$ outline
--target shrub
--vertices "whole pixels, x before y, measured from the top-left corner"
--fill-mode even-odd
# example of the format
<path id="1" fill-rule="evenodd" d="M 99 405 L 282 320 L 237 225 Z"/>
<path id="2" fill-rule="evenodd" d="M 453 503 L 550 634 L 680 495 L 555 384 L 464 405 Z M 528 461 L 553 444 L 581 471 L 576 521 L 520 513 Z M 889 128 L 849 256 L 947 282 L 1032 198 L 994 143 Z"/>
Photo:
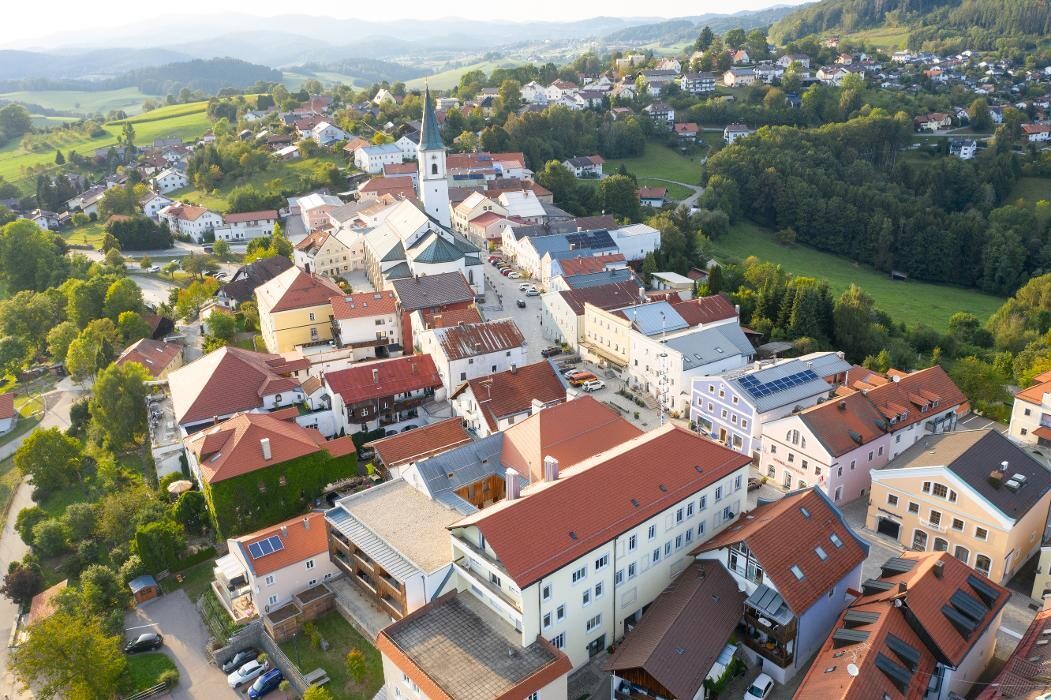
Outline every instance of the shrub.
<path id="1" fill-rule="evenodd" d="M 361 650 L 357 648 L 353 648 L 347 654 L 345 659 L 348 672 L 355 683 L 361 683 L 364 679 L 366 671 L 365 658 Z"/>
<path id="2" fill-rule="evenodd" d="M 33 528 L 39 523 L 47 518 L 47 513 L 41 508 L 37 506 L 33 506 L 21 509 L 16 518 L 15 528 L 26 545 L 31 547 L 33 544 Z"/>
<path id="3" fill-rule="evenodd" d="M 46 558 L 56 556 L 66 551 L 71 534 L 68 526 L 61 520 L 57 518 L 49 518 L 38 523 L 32 528 L 33 549 L 41 556 Z"/>
<path id="4" fill-rule="evenodd" d="M 159 683 L 163 683 L 168 689 L 175 687 L 181 678 L 177 669 L 167 669 L 160 674 L 157 679 Z"/>
<path id="5" fill-rule="evenodd" d="M 313 621 L 307 621 L 303 627 L 303 631 L 311 646 L 315 649 L 320 649 L 321 645 L 321 635 L 316 625 Z"/>
<path id="6" fill-rule="evenodd" d="M 74 540 L 84 540 L 90 537 L 94 531 L 96 523 L 96 513 L 93 505 L 88 503 L 76 503 L 68 505 L 62 518 L 70 530 L 71 536 Z"/>

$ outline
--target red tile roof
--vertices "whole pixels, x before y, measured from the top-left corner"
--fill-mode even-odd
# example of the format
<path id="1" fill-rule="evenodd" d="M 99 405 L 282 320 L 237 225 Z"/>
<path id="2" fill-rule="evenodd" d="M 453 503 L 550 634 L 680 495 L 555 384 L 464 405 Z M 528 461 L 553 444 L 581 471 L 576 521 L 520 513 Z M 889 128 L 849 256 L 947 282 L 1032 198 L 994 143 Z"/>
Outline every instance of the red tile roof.
<path id="1" fill-rule="evenodd" d="M 679 301 L 672 304 L 675 311 L 692 327 L 703 324 L 712 323 L 722 320 L 734 318 L 738 315 L 734 305 L 725 297 L 719 294 L 683 301 Z"/>
<path id="2" fill-rule="evenodd" d="M 699 130 L 697 123 L 676 123 L 674 126 L 674 130 L 677 134 L 690 133 L 696 134 Z"/>
<path id="3" fill-rule="evenodd" d="M 368 443 L 375 451 L 377 456 L 388 469 L 427 458 L 444 452 L 464 444 L 471 442 L 471 437 L 464 428 L 462 418 L 454 417 Z"/>
<path id="4" fill-rule="evenodd" d="M 491 432 L 498 430 L 499 419 L 530 411 L 534 400 L 538 400 L 545 406 L 566 401 L 566 390 L 549 362 L 543 360 L 522 367 L 470 380 L 458 388 L 450 398 L 454 398 L 469 387 Z"/>
<path id="5" fill-rule="evenodd" d="M 114 363 L 120 365 L 131 362 L 138 363 L 148 370 L 153 377 L 157 377 L 169 367 L 175 360 L 181 356 L 182 346 L 175 343 L 146 339 L 141 339 L 124 350 Z M 0 418 L 4 417 L 0 408 Z"/>
<path id="6" fill-rule="evenodd" d="M 888 374 L 895 378 L 875 388 L 864 390 L 865 395 L 883 415 L 888 421 L 907 412 L 904 417 L 898 417 L 890 429 L 891 433 L 926 419 L 935 407 L 938 412 L 950 407 L 966 407 L 967 398 L 938 364 L 929 368 L 906 374 L 891 370 Z"/>
<path id="7" fill-rule="evenodd" d="M 328 441 L 317 430 L 300 426 L 292 420 L 284 420 L 274 414 L 260 413 L 239 413 L 229 419 L 186 438 L 187 448 L 192 451 L 198 460 L 204 482 L 214 483 L 252 472 L 324 450 L 334 457 L 346 456 L 356 451 L 353 441 L 347 436 Z M 261 441 L 269 438 L 271 456 L 268 460 L 264 455 Z"/>
<path id="8" fill-rule="evenodd" d="M 638 195 L 640 199 L 664 199 L 667 192 L 667 187 L 640 187 L 638 190 Z"/>
<path id="9" fill-rule="evenodd" d="M 977 700 L 998 700 L 1010 698 L 1036 698 L 1048 692 L 1051 688 L 1047 674 L 1047 670 L 1051 661 L 1051 644 L 1036 645 L 1038 641 L 1045 638 L 1044 629 L 1051 629 L 1051 599 L 1045 599 L 1043 608 L 1037 613 L 1020 641 L 995 679 L 977 696 Z"/>
<path id="10" fill-rule="evenodd" d="M 383 168 L 383 172 L 385 176 L 407 175 L 411 176 L 417 172 L 418 164 L 414 161 L 400 163 L 392 163 L 384 164 Z"/>
<path id="11" fill-rule="evenodd" d="M 262 220 L 276 220 L 278 217 L 278 212 L 275 210 L 261 210 L 256 211 L 227 214 L 223 216 L 224 222 L 229 223 L 237 223 Z"/>
<path id="12" fill-rule="evenodd" d="M 410 197 L 415 197 L 415 189 L 412 178 L 408 176 L 397 175 L 378 178 L 373 178 L 364 183 L 357 189 L 360 194 L 373 193 L 380 195 L 389 193 L 397 196 Z"/>
<path id="13" fill-rule="evenodd" d="M 308 273 L 297 267 L 292 267 L 256 289 L 256 296 L 260 303 L 260 311 L 279 312 L 315 306 L 328 305 L 330 297 L 334 295 L 342 295 L 343 291 L 334 283 L 325 277 Z"/>
<path id="14" fill-rule="evenodd" d="M 1037 405 L 1042 404 L 1044 393 L 1051 393 L 1051 379 L 1045 377 L 1041 375 L 1036 378 L 1035 383 L 1028 387 L 1016 393 L 1015 397 L 1025 402 Z"/>
<path id="15" fill-rule="evenodd" d="M 632 282 L 618 282 L 610 284 L 587 288 L 563 291 L 559 293 L 577 316 L 583 315 L 586 302 L 600 308 L 606 310 L 614 309 L 640 303 L 640 288 L 638 283 Z"/>
<path id="16" fill-rule="evenodd" d="M 331 390 L 339 394 L 346 404 L 354 404 L 366 401 L 424 389 L 441 387 L 442 383 L 431 355 L 411 355 L 398 358 L 374 362 L 362 363 L 346 369 L 325 373 L 325 380 Z"/>
<path id="17" fill-rule="evenodd" d="M 321 230 L 309 232 L 302 240 L 295 244 L 295 249 L 303 251 L 308 251 L 314 248 L 320 248 L 331 234 L 329 231 Z"/>
<path id="18" fill-rule="evenodd" d="M 9 419 L 15 416 L 15 412 L 14 403 L 15 393 L 8 393 L 0 394 L 0 419 Z"/>
<path id="19" fill-rule="evenodd" d="M 539 483 L 526 488 L 520 500 L 504 501 L 456 523 L 453 527 L 473 525 L 482 533 L 516 585 L 523 589 L 626 531 L 715 482 L 750 465 L 750 458 L 728 449 L 684 429 L 671 425 L 648 432 L 575 466 L 556 481 Z"/>
<path id="20" fill-rule="evenodd" d="M 53 615 L 58 610 L 58 596 L 65 590 L 68 585 L 68 579 L 65 579 L 43 591 L 37 594 L 32 598 L 26 623 L 27 628 Z"/>
<path id="21" fill-rule="evenodd" d="M 523 336 L 516 323 L 510 318 L 479 323 L 451 326 L 436 330 L 437 339 L 446 357 L 450 360 L 456 360 L 494 352 L 504 351 L 523 346 L 525 341 Z"/>
<path id="22" fill-rule="evenodd" d="M 845 454 L 886 434 L 885 419 L 872 402 L 862 393 L 857 392 L 852 394 L 839 396 L 832 400 L 801 411 L 797 415 L 811 431 L 826 450 L 835 458 Z"/>
<path id="23" fill-rule="evenodd" d="M 181 424 L 193 423 L 233 413 L 262 407 L 264 396 L 292 390 L 300 386 L 300 382 L 288 374 L 310 367 L 307 360 L 292 361 L 276 354 L 258 353 L 227 345 L 175 371 L 169 377 L 176 420 Z"/>
<path id="24" fill-rule="evenodd" d="M 170 205 L 165 208 L 166 213 L 176 219 L 190 221 L 194 221 L 209 211 L 207 208 L 180 203 Z"/>
<path id="25" fill-rule="evenodd" d="M 311 558 L 320 557 L 328 558 L 328 540 L 323 512 L 311 512 L 301 516 L 297 516 L 260 530 L 233 539 L 255 576 L 262 576 L 286 567 L 300 564 Z M 273 536 L 280 537 L 282 544 L 282 549 L 254 559 L 249 549 L 250 545 Z"/>
<path id="26" fill-rule="evenodd" d="M 622 253 L 616 253 L 596 256 L 586 256 L 564 259 L 558 261 L 564 276 L 595 273 L 604 271 L 607 265 L 618 265 L 623 266 L 625 259 Z"/>
<path id="27" fill-rule="evenodd" d="M 397 311 L 397 298 L 392 290 L 380 292 L 360 292 L 347 295 L 334 296 L 330 298 L 334 318 L 338 320 L 344 320 L 356 318 L 363 318 L 380 315 L 393 314 Z"/>
<path id="28" fill-rule="evenodd" d="M 479 311 L 474 305 L 463 308 L 442 310 L 432 309 L 421 309 L 420 313 L 427 328 L 439 328 L 453 326 L 462 323 L 468 324 L 481 323 L 483 320 Z"/>
<path id="29" fill-rule="evenodd" d="M 829 590 L 865 560 L 869 547 L 846 526 L 841 514 L 820 490 L 812 487 L 787 495 L 778 501 L 760 506 L 749 513 L 744 514 L 732 525 L 699 546 L 694 552 L 713 551 L 736 543 L 745 542 L 763 568 L 765 577 L 771 580 L 792 611 L 798 616 L 827 594 Z M 797 565 L 804 577 L 800 580 L 790 569 Z M 839 547 L 830 539 L 834 533 L 842 543 Z M 820 546 L 827 557 L 823 560 L 815 549 Z M 793 533 L 786 540 L 785 533 Z"/>

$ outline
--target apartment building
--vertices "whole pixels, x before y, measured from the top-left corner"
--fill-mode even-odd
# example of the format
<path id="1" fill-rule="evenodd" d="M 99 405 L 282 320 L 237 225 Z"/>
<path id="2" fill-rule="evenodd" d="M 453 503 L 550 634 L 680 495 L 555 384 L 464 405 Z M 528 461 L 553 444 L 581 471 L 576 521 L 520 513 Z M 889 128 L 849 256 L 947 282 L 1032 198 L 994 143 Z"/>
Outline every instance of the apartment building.
<path id="1" fill-rule="evenodd" d="M 550 361 L 542 361 L 469 380 L 463 383 L 450 394 L 453 412 L 481 438 L 507 428 L 541 410 L 565 401 L 567 390 L 564 381 L 555 371 Z"/>
<path id="2" fill-rule="evenodd" d="M 353 349 L 353 357 L 355 361 L 374 358 L 378 356 L 386 357 L 401 351 L 401 326 L 397 298 L 392 290 L 378 292 L 361 292 L 330 297 L 335 342 L 338 347 L 349 347 Z"/>
<path id="3" fill-rule="evenodd" d="M 1016 441 L 1043 447 L 1051 446 L 1051 371 L 1036 376 L 1032 385 L 1015 394 L 1008 434 Z"/>
<path id="4" fill-rule="evenodd" d="M 417 416 L 419 407 L 433 397 L 442 384 L 433 360 L 429 355 L 410 355 L 392 359 L 361 363 L 345 369 L 325 373 L 323 380 L 325 391 L 331 398 L 335 423 L 346 433 L 374 430 L 381 426 L 394 424 Z"/>
<path id="5" fill-rule="evenodd" d="M 420 334 L 419 342 L 421 353 L 432 356 L 446 391 L 451 392 L 463 382 L 480 377 L 526 365 L 525 340 L 520 330 L 512 319 L 500 319 L 472 324 L 433 328 Z"/>
<path id="6" fill-rule="evenodd" d="M 290 351 L 300 346 L 320 343 L 332 340 L 333 336 L 331 297 L 343 294 L 342 290 L 329 279 L 292 267 L 255 290 L 260 320 L 260 331 L 268 351 L 277 353 Z"/>
<path id="7" fill-rule="evenodd" d="M 589 287 L 559 291 L 549 291 L 541 296 L 541 325 L 545 339 L 564 344 L 573 352 L 578 351 L 581 342 L 585 340 L 585 314 L 589 306 L 599 309 L 608 310 L 636 304 L 644 298 L 642 289 L 637 282 L 623 281 Z"/>

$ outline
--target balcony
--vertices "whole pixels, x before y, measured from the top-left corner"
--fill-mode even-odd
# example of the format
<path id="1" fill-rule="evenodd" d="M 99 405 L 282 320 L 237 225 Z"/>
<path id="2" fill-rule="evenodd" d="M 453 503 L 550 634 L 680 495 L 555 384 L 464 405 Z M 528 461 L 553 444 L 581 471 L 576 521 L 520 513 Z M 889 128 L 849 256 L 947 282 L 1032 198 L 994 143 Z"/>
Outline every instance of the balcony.
<path id="1" fill-rule="evenodd" d="M 509 576 L 507 570 L 499 561 L 492 558 L 492 556 L 483 549 L 478 547 L 473 543 L 466 539 L 453 537 L 454 547 L 459 546 L 481 559 L 488 565 L 505 576 Z"/>
<path id="2" fill-rule="evenodd" d="M 455 568 L 472 586 L 476 586 L 506 605 L 519 615 L 522 613 L 521 602 L 509 596 L 507 592 L 490 582 L 487 573 L 470 569 L 470 561 L 462 556 L 452 562 Z"/>
<path id="3" fill-rule="evenodd" d="M 779 624 L 764 617 L 756 611 L 746 606 L 744 616 L 744 622 L 762 637 L 764 636 L 777 642 L 783 646 L 796 639 L 797 625 L 797 620 L 794 616 L 787 624 Z"/>
<path id="4" fill-rule="evenodd" d="M 793 661 L 793 654 L 782 647 L 780 647 L 773 641 L 768 641 L 764 642 L 759 639 L 754 639 L 747 634 L 742 640 L 744 644 L 765 658 L 776 664 L 781 668 L 785 668 L 791 665 Z"/>

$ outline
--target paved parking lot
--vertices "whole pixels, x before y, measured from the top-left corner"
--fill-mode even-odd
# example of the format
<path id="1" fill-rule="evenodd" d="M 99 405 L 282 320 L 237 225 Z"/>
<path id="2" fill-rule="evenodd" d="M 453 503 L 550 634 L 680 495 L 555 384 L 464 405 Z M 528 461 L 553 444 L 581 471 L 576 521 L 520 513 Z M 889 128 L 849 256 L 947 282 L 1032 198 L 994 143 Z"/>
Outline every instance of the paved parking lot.
<path id="1" fill-rule="evenodd" d="M 228 687 L 225 676 L 218 667 L 212 664 L 206 650 L 209 637 L 201 621 L 197 610 L 184 591 L 180 590 L 146 602 L 125 615 L 125 637 L 129 639 L 147 632 L 158 632 L 164 636 L 164 652 L 172 658 L 180 674 L 179 683 L 170 696 L 175 699 L 210 700 L 220 698 L 239 698 L 238 694 Z"/>

